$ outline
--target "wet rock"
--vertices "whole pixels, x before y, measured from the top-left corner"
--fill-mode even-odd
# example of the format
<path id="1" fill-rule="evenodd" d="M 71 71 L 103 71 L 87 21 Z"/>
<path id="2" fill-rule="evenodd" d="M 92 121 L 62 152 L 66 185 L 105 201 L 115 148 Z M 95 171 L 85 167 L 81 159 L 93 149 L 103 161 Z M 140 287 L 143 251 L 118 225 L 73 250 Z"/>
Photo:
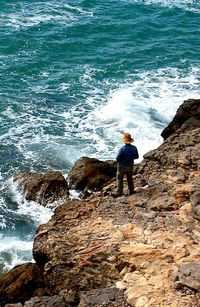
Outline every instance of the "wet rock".
<path id="1" fill-rule="evenodd" d="M 76 162 L 73 167 L 68 176 L 69 184 L 70 188 L 75 189 L 82 190 L 82 191 L 86 189 L 99 190 L 114 177 L 116 176 L 116 166 L 114 161 L 101 161 L 97 159 L 93 158 L 85 157 L 83 157 L 76 161 Z"/>
<path id="2" fill-rule="evenodd" d="M 20 265 L 14 268 L 10 271 L 1 276 L 0 277 L 0 301 L 3 306 L 7 303 L 14 303 L 23 302 L 31 298 L 36 290 L 39 288 L 43 288 L 45 293 L 45 288 L 42 273 L 41 271 L 35 263 L 25 263 L 27 264 Z"/>
<path id="3" fill-rule="evenodd" d="M 67 182 L 64 177 L 61 173 L 56 171 L 57 172 L 50 172 L 42 174 L 36 173 L 24 173 L 15 175 L 13 180 L 18 183 L 18 186 L 24 195 L 26 200 L 31 201 L 36 201 L 42 205 L 46 205 L 53 202 L 64 198 L 68 198 L 69 192 L 68 186 Z"/>

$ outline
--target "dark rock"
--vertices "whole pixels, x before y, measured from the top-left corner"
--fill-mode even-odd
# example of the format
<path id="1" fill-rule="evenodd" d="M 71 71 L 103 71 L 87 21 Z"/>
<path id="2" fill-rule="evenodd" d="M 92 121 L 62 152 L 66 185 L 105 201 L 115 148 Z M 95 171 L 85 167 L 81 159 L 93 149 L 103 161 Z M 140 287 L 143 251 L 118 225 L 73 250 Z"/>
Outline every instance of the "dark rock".
<path id="1" fill-rule="evenodd" d="M 70 307 L 70 305 L 66 304 L 66 303 L 63 296 L 57 295 L 53 296 L 49 296 L 39 297 L 35 297 L 30 300 L 25 302 L 24 307 Z"/>
<path id="2" fill-rule="evenodd" d="M 15 180 L 18 184 L 27 201 L 35 201 L 43 205 L 47 205 L 49 203 L 63 198 L 67 198 L 69 194 L 69 191 L 67 182 L 63 176 L 60 172 L 56 171 L 57 172 L 49 172 L 44 174 L 32 173 L 27 173 L 17 174 L 14 178 L 14 182 Z"/>
<path id="3" fill-rule="evenodd" d="M 45 288 L 41 271 L 35 263 L 25 263 L 27 264 L 20 265 L 14 268 L 10 271 L 1 276 L 0 277 L 0 298 L 1 306 L 4 306 L 5 304 L 23 302 L 30 299 L 37 288 Z"/>
<path id="4" fill-rule="evenodd" d="M 69 174 L 68 178 L 69 182 L 69 187 L 75 189 L 82 190 L 86 189 L 99 190 L 114 177 L 116 176 L 116 163 L 113 161 L 101 161 L 97 159 L 93 158 L 86 157 L 82 157 L 77 161 L 76 162 Z"/>
<path id="5" fill-rule="evenodd" d="M 192 204 L 193 214 L 196 219 L 200 220 L 200 187 L 199 190 L 194 192 L 191 197 L 190 200 Z"/>
<path id="6" fill-rule="evenodd" d="M 184 124 L 187 124 L 187 126 L 185 125 L 185 129 L 191 130 L 195 127 L 199 127 L 200 125 L 200 99 L 189 99 L 185 101 L 184 102 L 178 109 L 175 116 L 168 126 L 162 131 L 161 135 L 164 139 L 164 140 L 177 131 Z"/>
<path id="7" fill-rule="evenodd" d="M 124 299 L 124 295 L 123 291 L 118 290 L 115 288 L 107 288 L 103 289 L 97 289 L 86 292 L 81 292 L 80 297 L 81 298 L 78 307 L 126 307 L 130 306 Z"/>
<path id="8" fill-rule="evenodd" d="M 177 270 L 172 273 L 172 279 L 174 283 L 175 288 L 180 289 L 186 286 L 197 291 L 200 291 L 200 264 L 198 263 L 190 262 L 192 263 L 183 263 Z"/>

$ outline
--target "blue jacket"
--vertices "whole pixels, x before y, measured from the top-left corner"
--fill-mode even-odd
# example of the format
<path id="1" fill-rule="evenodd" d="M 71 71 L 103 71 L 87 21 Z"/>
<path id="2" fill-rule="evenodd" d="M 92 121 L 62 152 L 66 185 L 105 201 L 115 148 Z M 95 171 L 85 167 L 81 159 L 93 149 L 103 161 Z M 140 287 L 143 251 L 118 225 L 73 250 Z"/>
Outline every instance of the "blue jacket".
<path id="1" fill-rule="evenodd" d="M 139 157 L 138 151 L 136 146 L 131 144 L 126 144 L 120 148 L 116 158 L 116 160 L 118 163 L 119 167 L 126 167 L 133 166 L 134 164 L 134 159 L 138 159 Z"/>

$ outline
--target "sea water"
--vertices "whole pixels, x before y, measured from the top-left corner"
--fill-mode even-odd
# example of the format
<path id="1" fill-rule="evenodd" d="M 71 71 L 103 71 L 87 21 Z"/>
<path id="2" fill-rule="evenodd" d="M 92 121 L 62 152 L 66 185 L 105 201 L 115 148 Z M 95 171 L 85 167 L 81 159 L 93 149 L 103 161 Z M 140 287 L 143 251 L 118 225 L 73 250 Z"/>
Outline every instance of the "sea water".
<path id="1" fill-rule="evenodd" d="M 8 1 L 2 0 L 0 4 L 0 181 L 0 273 L 5 272 L 17 264 L 32 260 L 32 246 L 35 232 L 39 225 L 48 221 L 53 213 L 53 206 L 45 208 L 33 202 L 26 202 L 11 179 L 19 172 L 42 172 L 60 170 L 65 177 L 76 160 L 83 156 L 94 157 L 102 160 L 114 159 L 121 144 L 120 138 L 125 131 L 133 135 L 140 154 L 140 162 L 145 153 L 157 147 L 162 143 L 161 132 L 171 120 L 180 104 L 188 98 L 199 98 L 200 62 L 200 2 L 193 0 L 114 0 L 106 1 L 100 0 L 42 1 L 36 0 Z"/>

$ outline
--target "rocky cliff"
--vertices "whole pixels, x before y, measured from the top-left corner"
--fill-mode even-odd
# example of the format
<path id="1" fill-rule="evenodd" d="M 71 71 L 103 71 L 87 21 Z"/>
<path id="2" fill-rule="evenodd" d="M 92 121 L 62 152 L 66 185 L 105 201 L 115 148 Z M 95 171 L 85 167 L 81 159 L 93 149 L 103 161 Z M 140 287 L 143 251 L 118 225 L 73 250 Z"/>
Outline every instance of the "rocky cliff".
<path id="1" fill-rule="evenodd" d="M 36 233 L 33 248 L 34 264 L 27 264 L 16 268 L 0 277 L 0 296 L 1 306 L 63 306 L 94 307 L 101 306 L 168 307 L 200 307 L 200 145 L 200 100 L 191 99 L 183 103 L 172 121 L 162 134 L 165 141 L 158 148 L 146 154 L 142 162 L 134 168 L 134 179 L 137 193 L 129 197 L 126 196 L 127 188 L 125 182 L 125 196 L 116 199 L 112 198 L 111 191 L 116 188 L 115 179 L 109 178 L 109 182 L 105 183 L 98 192 L 94 192 L 86 198 L 81 200 L 67 200 L 57 208 L 51 220 L 46 224 L 39 227 Z"/>

